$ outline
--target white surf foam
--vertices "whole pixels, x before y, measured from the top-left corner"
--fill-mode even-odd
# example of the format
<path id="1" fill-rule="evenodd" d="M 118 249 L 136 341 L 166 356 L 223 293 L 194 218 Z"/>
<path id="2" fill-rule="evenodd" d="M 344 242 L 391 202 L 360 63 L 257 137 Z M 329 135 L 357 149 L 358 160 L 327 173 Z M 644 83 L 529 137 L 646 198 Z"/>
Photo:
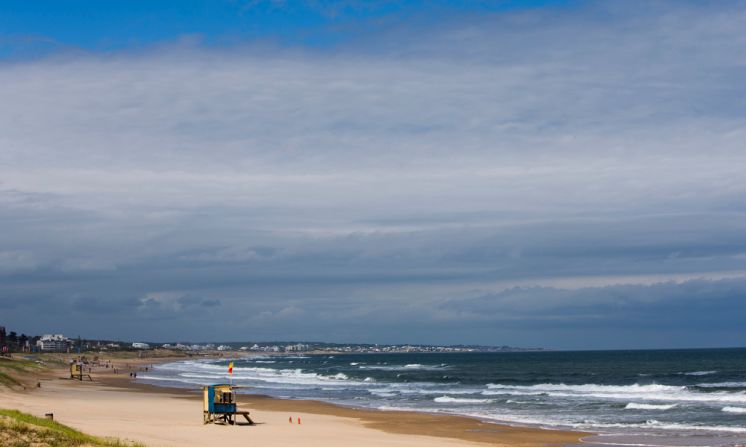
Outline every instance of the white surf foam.
<path id="1" fill-rule="evenodd" d="M 520 386 L 514 385 L 488 384 L 487 388 L 493 390 L 520 390 L 543 391 L 563 391 L 586 392 L 632 393 L 647 392 L 674 391 L 683 390 L 687 388 L 683 386 L 672 386 L 655 384 L 645 385 L 636 384 L 628 385 L 609 385 L 589 384 L 575 385 L 545 383 L 543 384 Z"/>
<path id="2" fill-rule="evenodd" d="M 646 410 L 668 410 L 676 407 L 678 404 L 655 404 L 633 403 L 628 403 L 625 407 L 625 409 Z"/>
<path id="3" fill-rule="evenodd" d="M 734 413 L 746 413 L 746 408 L 741 407 L 737 407 L 727 406 L 723 408 L 722 409 L 723 412 Z"/>
<path id="4" fill-rule="evenodd" d="M 395 365 L 387 365 L 362 365 L 358 366 L 359 369 L 366 370 L 396 371 L 406 371 L 421 370 L 425 371 L 430 370 L 442 370 L 447 369 L 447 365 L 429 365 L 417 364 Z"/>
<path id="5" fill-rule="evenodd" d="M 675 386 L 655 384 L 643 385 L 638 384 L 626 385 L 609 385 L 587 384 L 580 385 L 552 384 L 548 383 L 528 386 L 489 384 L 488 389 L 481 394 L 488 395 L 533 395 L 542 394 L 553 397 L 563 397 L 579 399 L 592 399 L 632 400 L 673 401 L 680 402 L 684 401 L 716 403 L 746 403 L 746 393 L 738 392 L 713 392 L 709 393 L 693 391 L 684 386 Z"/>
<path id="6" fill-rule="evenodd" d="M 699 425 L 679 423 L 663 422 L 654 419 L 650 419 L 643 423 L 636 423 L 632 424 L 622 423 L 601 423 L 589 422 L 578 424 L 572 424 L 576 428 L 583 428 L 587 429 L 602 428 L 618 428 L 625 429 L 634 428 L 655 429 L 669 431 L 677 431 L 681 433 L 690 432 L 701 432 L 740 433 L 746 433 L 746 427 L 717 425 Z"/>
<path id="7" fill-rule="evenodd" d="M 394 397 L 398 395 L 397 393 L 388 391 L 386 390 L 377 390 L 373 389 L 375 390 L 369 390 L 370 393 L 377 396 L 382 397 Z"/>
<path id="8" fill-rule="evenodd" d="M 433 401 L 440 403 L 450 403 L 463 404 L 484 403 L 489 403 L 493 401 L 490 399 L 484 399 L 462 398 L 457 398 L 443 395 L 443 396 L 434 398 Z"/>

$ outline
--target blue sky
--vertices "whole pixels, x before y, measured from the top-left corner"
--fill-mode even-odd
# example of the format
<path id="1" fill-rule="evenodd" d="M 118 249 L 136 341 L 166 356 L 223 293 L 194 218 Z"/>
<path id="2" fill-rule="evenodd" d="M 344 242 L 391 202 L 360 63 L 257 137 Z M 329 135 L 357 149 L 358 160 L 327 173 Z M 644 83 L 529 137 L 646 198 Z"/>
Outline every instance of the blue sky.
<path id="1" fill-rule="evenodd" d="M 568 0 L 440 1 L 312 1 L 258 0 L 113 1 L 104 3 L 95 0 L 49 1 L 33 1 L 11 0 L 3 4 L 3 12 L 0 16 L 0 35 L 4 57 L 21 57 L 74 48 L 89 51 L 110 51 L 141 48 L 186 38 L 197 39 L 204 45 L 235 45 L 259 39 L 282 45 L 296 45 L 327 47 L 343 44 L 367 31 L 396 26 L 418 26 L 436 21 L 450 15 L 470 15 L 550 7 L 563 8 L 578 2 Z"/>
<path id="2" fill-rule="evenodd" d="M 292 339 L 394 343 L 469 343 L 567 348 L 626 348 L 743 346 L 746 284 L 746 152 L 746 86 L 746 9 L 743 2 L 329 2 L 3 2 L 0 8 L 0 276 L 1 325 L 26 333 L 61 332 L 94 337 L 153 340 L 265 340 Z"/>

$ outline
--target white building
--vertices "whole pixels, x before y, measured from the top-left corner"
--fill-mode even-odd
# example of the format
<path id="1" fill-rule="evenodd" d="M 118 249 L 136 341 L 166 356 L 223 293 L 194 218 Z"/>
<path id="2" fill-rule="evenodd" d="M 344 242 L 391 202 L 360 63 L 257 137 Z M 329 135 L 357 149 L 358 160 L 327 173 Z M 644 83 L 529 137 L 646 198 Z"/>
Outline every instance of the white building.
<path id="1" fill-rule="evenodd" d="M 132 343 L 132 347 L 136 349 L 143 349 L 145 350 L 150 349 L 150 345 L 146 343 L 137 342 L 133 342 L 135 343 Z"/>
<path id="2" fill-rule="evenodd" d="M 219 351 L 229 351 L 233 349 L 229 346 L 225 345 L 221 345 L 217 347 L 218 352 Z"/>
<path id="3" fill-rule="evenodd" d="M 36 342 L 38 348 L 42 351 L 53 351 L 62 352 L 67 351 L 70 344 L 70 342 L 68 338 L 61 334 L 45 334 Z"/>
<path id="4" fill-rule="evenodd" d="M 304 351 L 308 350 L 308 345 L 299 343 L 299 344 L 292 345 L 288 345 L 285 347 L 285 351 L 290 352 L 297 352 Z"/>

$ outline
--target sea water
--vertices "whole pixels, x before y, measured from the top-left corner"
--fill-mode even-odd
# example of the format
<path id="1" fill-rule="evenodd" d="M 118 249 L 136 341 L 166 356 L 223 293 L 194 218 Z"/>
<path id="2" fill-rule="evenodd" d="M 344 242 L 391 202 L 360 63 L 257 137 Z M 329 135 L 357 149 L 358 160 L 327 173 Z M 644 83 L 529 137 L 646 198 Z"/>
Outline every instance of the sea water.
<path id="1" fill-rule="evenodd" d="M 248 386 L 245 392 L 287 398 L 324 400 L 342 405 L 395 410 L 411 410 L 466 415 L 493 422 L 591 431 L 600 435 L 587 440 L 595 444 L 710 446 L 746 444 L 746 349 L 710 349 L 699 350 L 462 353 L 440 354 L 419 353 L 258 356 L 234 360 L 233 384 Z M 228 381 L 227 359 L 181 361 L 157 366 L 150 372 L 138 376 L 138 380 L 159 385 L 193 388 L 205 384 Z"/>

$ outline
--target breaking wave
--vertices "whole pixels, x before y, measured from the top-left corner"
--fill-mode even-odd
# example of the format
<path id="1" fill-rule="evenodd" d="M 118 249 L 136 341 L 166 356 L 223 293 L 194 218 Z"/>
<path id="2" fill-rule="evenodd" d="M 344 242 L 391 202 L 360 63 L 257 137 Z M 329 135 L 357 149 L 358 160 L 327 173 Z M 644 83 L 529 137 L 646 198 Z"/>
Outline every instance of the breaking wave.
<path id="1" fill-rule="evenodd" d="M 625 385 L 605 385 L 591 384 L 577 385 L 555 384 L 541 384 L 526 386 L 487 384 L 488 390 L 483 392 L 484 395 L 544 395 L 554 397 L 581 398 L 641 400 L 690 402 L 729 403 L 746 403 L 746 394 L 738 392 L 711 392 L 707 393 L 694 391 L 685 386 L 676 386 L 655 384 L 643 385 L 639 384 Z"/>
<path id="2" fill-rule="evenodd" d="M 463 404 L 478 403 L 488 403 L 493 401 L 490 399 L 483 399 L 461 398 L 456 398 L 444 395 L 444 396 L 434 398 L 433 401 L 440 403 L 459 403 Z"/>
<path id="3" fill-rule="evenodd" d="M 190 360 L 156 366 L 152 372 L 138 374 L 138 378 L 159 385 L 193 388 L 210 383 L 232 382 L 245 387 L 241 392 L 266 394 L 278 397 L 325 400 L 346 405 L 458 414 L 500 423 L 580 430 L 617 435 L 647 435 L 665 438 L 694 435 L 709 439 L 728 440 L 729 445 L 746 444 L 746 425 L 741 416 L 746 415 L 746 376 L 741 363 L 679 363 L 642 369 L 624 357 L 612 363 L 597 364 L 593 358 L 581 366 L 569 366 L 563 361 L 561 368 L 536 372 L 534 362 L 529 365 L 510 356 L 482 357 L 392 354 L 329 357 L 319 356 L 304 360 L 289 356 L 258 357 L 236 360 L 233 377 L 227 373 L 227 360 Z M 709 446 L 726 445 L 715 440 Z"/>
<path id="4" fill-rule="evenodd" d="M 622 423 L 603 423 L 589 422 L 578 424 L 572 424 L 576 428 L 621 428 L 625 429 L 634 428 L 643 428 L 676 431 L 683 433 L 688 432 L 700 432 L 702 431 L 728 433 L 746 433 L 746 427 L 714 425 L 700 425 L 679 423 L 667 422 L 663 422 L 653 419 L 640 423 L 632 423 L 628 424 Z"/>
<path id="5" fill-rule="evenodd" d="M 411 371 L 422 370 L 426 371 L 433 370 L 439 370 L 446 369 L 447 365 L 443 364 L 439 365 L 409 364 L 401 365 L 387 365 L 359 365 L 358 368 L 362 370 L 370 370 L 393 371 Z"/>
<path id="6" fill-rule="evenodd" d="M 678 404 L 648 404 L 632 403 L 628 403 L 625 407 L 625 409 L 648 410 L 668 410 L 676 407 Z"/>

